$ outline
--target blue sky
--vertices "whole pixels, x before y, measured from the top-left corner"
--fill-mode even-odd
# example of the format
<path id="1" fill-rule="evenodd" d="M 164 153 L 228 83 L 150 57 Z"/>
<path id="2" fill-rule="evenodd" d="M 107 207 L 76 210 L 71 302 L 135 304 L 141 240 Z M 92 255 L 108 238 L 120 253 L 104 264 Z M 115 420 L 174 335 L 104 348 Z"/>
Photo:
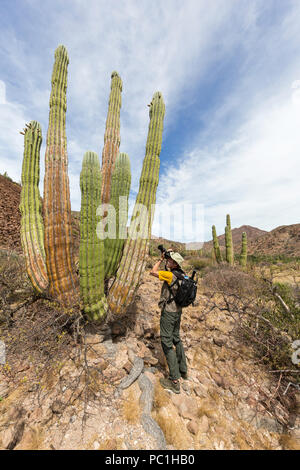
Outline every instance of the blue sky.
<path id="1" fill-rule="evenodd" d="M 163 225 L 159 226 L 159 212 L 164 214 L 177 204 L 202 207 L 201 230 L 187 222 L 181 241 L 207 240 L 211 238 L 211 225 L 215 224 L 219 234 L 224 232 L 226 214 L 230 212 L 233 228 L 246 224 L 269 230 L 281 225 L 299 223 L 300 121 L 300 2 L 288 0 L 214 0 L 210 2 L 199 0 L 50 0 L 0 0 L 0 173 L 6 171 L 16 182 L 21 179 L 23 139 L 19 132 L 29 120 L 37 120 L 42 124 L 43 136 L 40 189 L 43 193 L 45 141 L 48 123 L 50 84 L 55 48 L 61 43 L 67 47 L 69 55 L 67 129 L 70 185 L 72 209 L 80 210 L 79 177 L 83 155 L 86 150 L 96 151 L 101 159 L 111 72 L 117 69 L 123 80 L 121 119 L 121 151 L 130 155 L 132 170 L 131 208 L 137 190 L 144 153 L 149 120 L 147 105 L 157 89 L 163 93 L 166 105 L 160 176 L 157 199 L 160 206 L 154 222 L 153 233 L 169 236 Z"/>

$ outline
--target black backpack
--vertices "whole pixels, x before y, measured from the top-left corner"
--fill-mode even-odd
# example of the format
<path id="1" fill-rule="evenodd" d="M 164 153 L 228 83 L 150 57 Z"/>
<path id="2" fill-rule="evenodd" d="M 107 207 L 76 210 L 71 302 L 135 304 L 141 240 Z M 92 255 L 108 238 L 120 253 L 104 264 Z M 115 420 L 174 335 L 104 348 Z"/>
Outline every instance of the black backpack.
<path id="1" fill-rule="evenodd" d="M 197 282 L 194 278 L 195 270 L 191 277 L 184 274 L 184 272 L 174 271 L 174 274 L 177 278 L 170 286 L 168 285 L 171 294 L 171 298 L 166 302 L 169 303 L 174 300 L 177 305 L 183 307 L 187 307 L 193 303 L 196 297 L 197 289 Z M 172 287 L 178 283 L 178 288 L 175 296 L 172 291 Z"/>

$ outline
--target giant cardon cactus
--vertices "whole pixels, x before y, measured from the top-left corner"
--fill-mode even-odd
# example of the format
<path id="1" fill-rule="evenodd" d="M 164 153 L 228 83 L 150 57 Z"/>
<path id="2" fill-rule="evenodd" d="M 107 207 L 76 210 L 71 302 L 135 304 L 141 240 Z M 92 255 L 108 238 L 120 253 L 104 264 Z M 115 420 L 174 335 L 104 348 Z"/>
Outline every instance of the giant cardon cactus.
<path id="1" fill-rule="evenodd" d="M 137 198 L 129 229 L 126 226 L 131 175 L 129 157 L 125 154 L 119 154 L 120 138 L 120 116 L 122 81 L 116 71 L 112 76 L 101 169 L 98 156 L 93 152 L 85 152 L 80 177 L 81 201 L 79 280 L 75 270 L 71 222 L 71 209 L 67 168 L 68 164 L 65 127 L 68 54 L 64 46 L 59 46 L 55 52 L 45 162 L 44 195 L 43 205 L 44 221 L 41 212 L 41 203 L 38 189 L 39 175 L 39 153 L 41 141 L 41 130 L 39 124 L 32 121 L 25 132 L 25 143 L 22 173 L 22 192 L 20 208 L 22 213 L 21 236 L 28 274 L 36 291 L 45 293 L 65 306 L 71 306 L 81 298 L 81 307 L 91 320 L 104 320 L 109 306 L 113 313 L 124 313 L 132 301 L 144 268 L 153 217 L 153 210 L 158 182 L 165 106 L 161 92 L 154 93 L 150 108 L 150 122 L 146 150 Z M 103 221 L 110 222 L 111 214 L 117 214 L 115 238 L 106 238 Z M 108 279 L 114 278 L 111 289 L 107 291 Z"/>

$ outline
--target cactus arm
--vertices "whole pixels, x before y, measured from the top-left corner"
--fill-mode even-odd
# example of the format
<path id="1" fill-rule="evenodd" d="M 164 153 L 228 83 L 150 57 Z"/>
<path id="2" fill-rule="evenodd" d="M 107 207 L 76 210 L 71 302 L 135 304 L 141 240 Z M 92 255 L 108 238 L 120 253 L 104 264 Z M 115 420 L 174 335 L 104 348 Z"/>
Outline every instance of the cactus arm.
<path id="1" fill-rule="evenodd" d="M 161 92 L 156 92 L 153 97 L 150 107 L 149 113 L 150 119 L 146 149 L 140 181 L 139 190 L 129 229 L 129 236 L 125 243 L 122 258 L 116 276 L 116 278 L 108 294 L 108 301 L 111 311 L 116 314 L 124 314 L 127 308 L 133 301 L 135 292 L 138 286 L 141 275 L 145 267 L 146 257 L 148 250 L 153 214 L 151 211 L 155 203 L 156 191 L 158 183 L 160 162 L 159 156 L 161 151 L 163 124 L 165 109 L 163 98 Z M 138 216 L 140 203 L 147 209 L 146 219 L 142 220 Z M 141 237 L 132 236 L 138 232 L 138 226 L 141 226 Z M 147 222 L 147 227 L 142 225 Z"/>
<path id="2" fill-rule="evenodd" d="M 105 279 L 114 276 L 121 258 L 123 246 L 125 242 L 125 238 L 122 238 L 122 234 L 126 233 L 126 229 L 128 214 L 128 200 L 131 182 L 130 161 L 128 155 L 122 152 L 117 158 L 114 170 L 112 174 L 111 193 L 110 204 L 115 208 L 116 220 L 116 239 L 106 238 L 105 241 Z M 120 206 L 120 197 L 124 198 L 123 199 Z"/>
<path id="3" fill-rule="evenodd" d="M 84 310 L 90 320 L 95 320 L 100 321 L 104 319 L 107 311 L 107 304 L 104 292 L 104 240 L 97 237 L 96 229 L 98 221 L 96 215 L 97 208 L 101 203 L 101 174 L 99 158 L 97 154 L 93 152 L 86 152 L 83 159 L 82 170 L 80 176 L 81 200 L 80 244 L 79 266 L 80 276 L 80 292 Z"/>
<path id="4" fill-rule="evenodd" d="M 101 199 L 103 204 L 109 203 L 111 187 L 111 178 L 117 156 L 118 156 L 120 144 L 120 113 L 121 103 L 122 81 L 117 72 L 113 72 L 111 76 L 111 90 L 109 99 L 109 103 L 104 140 L 104 145 L 102 155 L 102 180 Z"/>
<path id="5" fill-rule="evenodd" d="M 216 228 L 213 224 L 212 228 L 213 244 L 214 248 L 215 258 L 217 262 L 218 263 L 222 262 L 222 257 L 219 245 L 219 243 L 216 232 Z"/>
<path id="6" fill-rule="evenodd" d="M 66 143 L 66 133 L 65 128 L 66 108 L 67 69 L 69 61 L 67 52 L 64 46 L 59 46 L 55 52 L 55 59 L 52 76 L 52 86 L 50 98 L 49 126 L 47 136 L 45 160 L 44 195 L 45 252 L 47 269 L 49 281 L 49 294 L 65 305 L 71 305 L 78 299 L 76 290 L 78 283 L 73 256 L 73 251 L 69 181 L 67 172 L 68 162 Z"/>
<path id="7" fill-rule="evenodd" d="M 246 267 L 247 263 L 247 237 L 246 232 L 243 232 L 242 235 L 242 246 L 240 258 L 240 264 L 242 267 Z"/>
<path id="8" fill-rule="evenodd" d="M 25 258 L 27 272 L 34 288 L 37 292 L 42 293 L 47 289 L 48 284 L 48 280 L 45 260 L 44 239 L 44 230 L 41 210 L 42 208 L 39 190 L 40 164 L 40 149 L 42 141 L 41 127 L 37 121 L 31 121 L 24 131 L 24 153 L 22 169 L 22 186 L 20 202 L 21 222 L 21 241 Z"/>

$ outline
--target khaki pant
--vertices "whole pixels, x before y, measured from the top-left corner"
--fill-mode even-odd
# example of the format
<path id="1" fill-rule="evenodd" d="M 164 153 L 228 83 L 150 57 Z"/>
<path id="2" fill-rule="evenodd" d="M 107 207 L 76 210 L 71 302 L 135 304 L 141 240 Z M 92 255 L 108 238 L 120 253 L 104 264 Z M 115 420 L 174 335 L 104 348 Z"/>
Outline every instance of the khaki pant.
<path id="1" fill-rule="evenodd" d="M 181 312 L 170 313 L 163 310 L 161 314 L 160 323 L 160 333 L 162 346 L 167 362 L 169 369 L 169 375 L 170 379 L 175 380 L 180 378 L 181 374 L 187 373 L 187 367 L 186 358 L 180 336 L 180 332 Z M 174 344 L 175 350 L 173 347 Z"/>

